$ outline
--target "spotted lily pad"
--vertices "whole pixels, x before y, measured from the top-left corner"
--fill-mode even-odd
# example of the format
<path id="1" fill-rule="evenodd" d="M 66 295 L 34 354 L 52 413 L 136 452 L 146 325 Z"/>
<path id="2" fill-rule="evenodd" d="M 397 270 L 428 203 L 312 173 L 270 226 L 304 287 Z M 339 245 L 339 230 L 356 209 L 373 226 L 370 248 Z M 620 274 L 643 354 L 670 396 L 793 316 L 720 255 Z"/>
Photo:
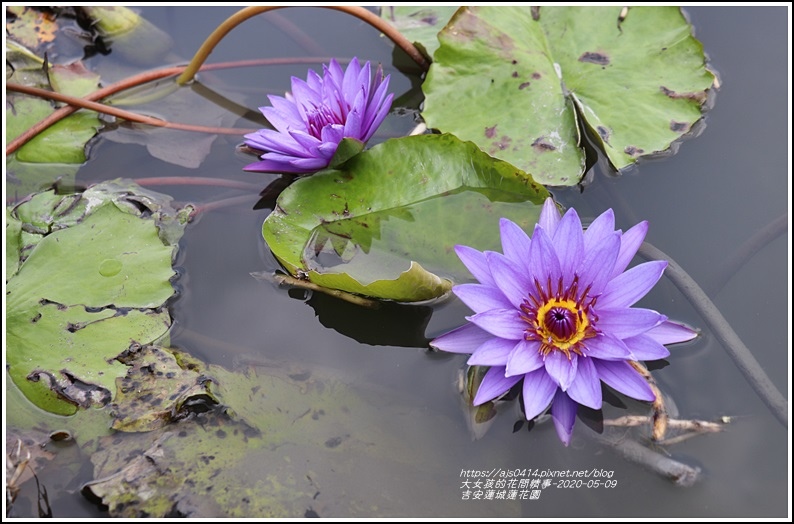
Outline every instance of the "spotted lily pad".
<path id="1" fill-rule="evenodd" d="M 423 86 L 426 99 L 422 115 L 429 126 L 474 142 L 485 151 L 528 172 L 542 184 L 564 186 L 577 184 L 585 172 L 586 161 L 581 130 L 586 130 L 615 169 L 627 168 L 640 158 L 669 150 L 672 143 L 686 134 L 701 117 L 716 76 L 707 68 L 704 52 L 680 8 L 660 6 L 630 7 L 499 7 L 482 6 L 459 9 L 438 36 L 440 43 Z"/>
<path id="2" fill-rule="evenodd" d="M 458 8 L 457 6 L 426 6 L 394 5 L 381 7 L 381 17 L 388 21 L 417 46 L 428 58 L 432 59 L 433 55 L 439 44 L 437 35 Z"/>
<path id="3" fill-rule="evenodd" d="M 500 217 L 510 217 L 528 230 L 537 222 L 541 203 L 549 193 L 527 174 L 511 165 L 486 155 L 472 143 L 465 143 L 450 135 L 422 135 L 389 140 L 357 155 L 336 169 L 328 169 L 295 182 L 280 195 L 275 209 L 264 222 L 263 235 L 271 250 L 292 274 L 325 287 L 378 298 L 409 302 L 435 298 L 447 292 L 455 279 L 467 278 L 467 274 L 454 253 L 454 245 L 462 242 L 480 249 L 498 249 L 498 223 Z"/>
<path id="4" fill-rule="evenodd" d="M 161 240 L 160 217 L 171 215 L 167 223 L 185 225 L 185 218 L 170 207 L 168 197 L 162 196 L 154 211 L 142 204 L 155 193 L 135 196 L 135 184 L 110 183 L 99 185 L 81 195 L 59 195 L 52 191 L 38 194 L 7 212 L 7 251 L 11 270 L 6 285 L 7 370 L 12 380 L 35 405 L 48 411 L 64 414 L 72 413 L 79 407 L 105 405 L 111 400 L 116 378 L 125 375 L 127 367 L 115 358 L 134 342 L 148 343 L 164 335 L 172 322 L 164 303 L 174 294 L 171 280 L 175 275 L 171 265 L 176 244 Z"/>

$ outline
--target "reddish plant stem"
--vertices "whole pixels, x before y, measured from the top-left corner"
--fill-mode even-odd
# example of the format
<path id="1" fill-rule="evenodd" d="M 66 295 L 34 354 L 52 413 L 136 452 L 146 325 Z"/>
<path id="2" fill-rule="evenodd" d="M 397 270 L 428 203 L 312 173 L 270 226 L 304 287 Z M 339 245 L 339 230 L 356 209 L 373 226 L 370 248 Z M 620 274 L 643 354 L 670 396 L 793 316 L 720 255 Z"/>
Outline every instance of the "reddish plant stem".
<path id="1" fill-rule="evenodd" d="M 195 132 L 221 134 L 240 135 L 256 131 L 256 129 L 246 129 L 211 127 L 186 124 L 174 123 L 128 111 L 114 107 L 48 90 L 12 83 L 6 83 L 6 90 L 59 101 L 78 107 L 106 114 L 134 122 L 159 127 Z"/>
<path id="2" fill-rule="evenodd" d="M 230 207 L 251 202 L 254 196 L 250 195 L 241 195 L 243 196 L 232 197 L 212 202 L 194 205 L 194 209 L 190 216 L 194 217 L 200 213 L 217 210 L 226 207 Z"/>
<path id="3" fill-rule="evenodd" d="M 218 43 L 232 30 L 241 23 L 256 15 L 270 11 L 291 6 L 251 6 L 242 9 L 231 16 L 217 27 L 207 38 L 191 60 L 188 66 L 177 79 L 177 83 L 181 85 L 190 82 Z M 316 6 L 324 8 L 340 11 L 356 17 L 369 24 L 383 33 L 402 49 L 425 71 L 429 68 L 429 63 L 422 53 L 393 26 L 389 23 L 365 8 L 356 6 Z"/>
<path id="4" fill-rule="evenodd" d="M 216 178 L 173 177 L 144 177 L 135 179 L 135 182 L 142 186 L 186 185 L 191 185 L 221 187 L 251 191 L 258 193 L 262 191 L 263 187 L 252 183 Z"/>
<path id="5" fill-rule="evenodd" d="M 150 82 L 177 75 L 184 71 L 186 66 L 177 66 L 157 70 L 144 72 L 98 90 L 86 96 L 82 100 L 91 101 L 97 101 L 122 91 Z M 74 106 L 65 106 L 55 111 L 47 117 L 34 125 L 8 144 L 6 150 L 7 156 L 12 154 L 34 137 L 52 125 L 80 109 Z M 201 67 L 202 71 L 215 70 L 240 67 L 251 67 L 265 65 L 276 65 L 300 63 L 320 63 L 327 62 L 331 58 L 321 57 L 308 57 L 304 58 L 279 58 L 246 60 L 205 65 Z"/>

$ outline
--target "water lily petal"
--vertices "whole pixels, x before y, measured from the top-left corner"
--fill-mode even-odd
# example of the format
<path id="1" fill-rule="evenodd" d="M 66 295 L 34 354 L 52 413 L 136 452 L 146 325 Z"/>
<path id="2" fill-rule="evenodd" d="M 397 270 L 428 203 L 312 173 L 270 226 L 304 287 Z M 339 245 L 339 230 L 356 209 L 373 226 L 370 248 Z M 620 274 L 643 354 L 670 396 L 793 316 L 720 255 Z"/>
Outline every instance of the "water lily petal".
<path id="1" fill-rule="evenodd" d="M 546 371 L 555 382 L 564 391 L 568 389 L 573 381 L 577 373 L 578 361 L 578 357 L 575 353 L 570 355 L 570 359 L 560 351 L 553 351 L 546 356 L 544 361 Z"/>
<path id="2" fill-rule="evenodd" d="M 602 294 L 598 300 L 599 307 L 614 308 L 630 307 L 649 292 L 661 277 L 667 265 L 667 261 L 652 261 L 638 265 L 615 277 L 606 285 Z"/>
<path id="3" fill-rule="evenodd" d="M 559 210 L 552 198 L 547 198 L 544 202 L 541 212 L 539 216 L 538 224 L 546 233 L 549 237 L 553 236 L 556 230 L 557 225 L 561 219 Z"/>
<path id="4" fill-rule="evenodd" d="M 259 108 L 265 117 L 269 117 L 267 111 L 272 110 L 278 113 L 285 120 L 285 124 L 289 127 L 298 127 L 304 129 L 306 124 L 303 120 L 300 112 L 294 102 L 284 97 L 273 95 L 267 95 L 272 107 L 265 106 Z M 284 132 L 289 130 L 277 128 L 275 122 L 269 122 L 279 131 Z"/>
<path id="5" fill-rule="evenodd" d="M 647 333 L 627 338 L 623 341 L 629 349 L 634 357 L 634 360 L 641 360 L 648 361 L 660 359 L 668 357 L 670 354 L 669 350 L 663 345 L 650 336 Z"/>
<path id="6" fill-rule="evenodd" d="M 516 345 L 516 341 L 504 339 L 497 337 L 492 337 L 476 349 L 467 362 L 470 366 L 476 365 L 491 366 L 505 366 L 508 361 L 508 357 Z"/>
<path id="7" fill-rule="evenodd" d="M 521 320 L 517 311 L 513 309 L 493 309 L 466 318 L 483 329 L 496 336 L 507 339 L 516 340 L 523 339 L 527 323 Z"/>
<path id="8" fill-rule="evenodd" d="M 685 342 L 693 339 L 698 336 L 698 332 L 682 324 L 668 320 L 644 333 L 649 336 L 661 344 L 671 344 Z"/>
<path id="9" fill-rule="evenodd" d="M 472 404 L 477 406 L 494 399 L 502 395 L 512 388 L 522 377 L 521 376 L 507 377 L 504 376 L 505 367 L 501 366 L 494 366 L 487 371 L 481 382 Z"/>
<path id="10" fill-rule="evenodd" d="M 493 338 L 491 334 L 474 325 L 469 323 L 464 325 L 434 339 L 430 342 L 430 346 L 436 349 L 456 353 L 470 354 L 475 351 L 484 343 Z"/>
<path id="11" fill-rule="evenodd" d="M 635 356 L 625 342 L 611 334 L 605 333 L 601 333 L 594 337 L 586 340 L 586 353 L 588 357 L 596 358 L 606 360 L 618 360 L 635 359 Z"/>
<path id="12" fill-rule="evenodd" d="M 594 219 L 584 232 L 584 248 L 586 252 L 591 251 L 594 247 L 602 242 L 610 235 L 615 232 L 614 211 L 610 208 Z"/>
<path id="13" fill-rule="evenodd" d="M 361 91 L 356 98 L 352 110 L 347 115 L 344 127 L 345 136 L 354 137 L 362 136 L 363 116 L 365 109 L 365 102 L 364 95 Z"/>
<path id="14" fill-rule="evenodd" d="M 288 134 L 282 134 L 275 131 L 265 129 L 253 134 L 249 134 L 245 135 L 246 141 L 246 145 L 255 149 L 274 152 L 293 157 L 303 157 L 308 156 L 308 150 L 297 142 Z"/>
<path id="15" fill-rule="evenodd" d="M 565 446 L 568 446 L 571 438 L 577 410 L 577 403 L 570 399 L 566 393 L 558 389 L 553 400 L 551 411 L 553 422 L 558 436 Z"/>
<path id="16" fill-rule="evenodd" d="M 594 358 L 580 357 L 578 359 L 576 375 L 570 386 L 566 391 L 569 397 L 578 403 L 596 410 L 601 409 L 602 405 L 602 396 L 600 379 L 593 362 Z"/>
<path id="17" fill-rule="evenodd" d="M 292 166 L 287 163 L 268 160 L 262 160 L 247 165 L 242 169 L 245 171 L 255 172 L 282 173 L 294 173 Z"/>
<path id="18" fill-rule="evenodd" d="M 529 298 L 529 290 L 533 287 L 525 274 L 518 270 L 514 264 L 505 256 L 500 253 L 494 252 L 486 252 L 486 262 L 497 286 L 512 305 L 517 309 L 521 308 L 522 303 Z"/>
<path id="19" fill-rule="evenodd" d="M 525 415 L 528 420 L 532 420 L 546 409 L 551 403 L 558 388 L 556 384 L 542 368 L 524 375 L 522 391 L 524 405 Z"/>
<path id="20" fill-rule="evenodd" d="M 309 134 L 302 131 L 290 131 L 289 134 L 294 140 L 308 151 L 315 151 L 318 146 L 322 144 L 321 140 Z"/>
<path id="21" fill-rule="evenodd" d="M 584 257 L 577 272 L 580 276 L 582 285 L 591 287 L 589 293 L 592 296 L 597 296 L 601 293 L 611 277 L 614 264 L 619 252 L 620 246 L 620 236 L 616 231 L 605 238 L 591 250 L 585 252 Z"/>
<path id="22" fill-rule="evenodd" d="M 367 122 L 371 122 L 364 129 L 364 133 L 361 140 L 365 142 L 369 140 L 374 134 L 377 129 L 381 124 L 387 115 L 391 108 L 391 106 L 394 96 L 393 94 L 389 94 L 380 105 L 376 114 Z"/>
<path id="23" fill-rule="evenodd" d="M 261 113 L 274 128 L 277 133 L 287 133 L 292 130 L 298 130 L 307 131 L 305 122 L 301 119 L 300 114 L 294 105 L 290 105 L 291 110 L 284 110 L 274 107 L 264 107 L 260 108 Z M 284 103 L 289 105 L 285 100 Z"/>
<path id="24" fill-rule="evenodd" d="M 492 309 L 509 309 L 513 307 L 510 302 L 498 288 L 479 284 L 462 284 L 453 287 L 453 293 L 465 303 L 470 308 L 476 313 L 480 313 Z"/>
<path id="25" fill-rule="evenodd" d="M 563 281 L 563 287 L 566 288 L 571 284 L 575 275 L 575 272 L 583 257 L 584 249 L 584 242 L 581 222 L 575 209 L 571 208 L 565 214 L 560 221 L 552 238 L 552 241 L 559 260 L 561 273 Z"/>
<path id="26" fill-rule="evenodd" d="M 538 225 L 536 225 L 531 243 L 528 264 L 530 271 L 529 278 L 533 281 L 537 281 L 542 287 L 549 282 L 555 283 L 560 279 L 561 275 L 560 263 L 553 245 L 545 231 Z M 533 296 L 538 296 L 536 292 Z"/>
<path id="27" fill-rule="evenodd" d="M 500 228 L 501 242 L 504 255 L 512 262 L 521 268 L 525 268 L 529 255 L 529 250 L 531 241 L 527 233 L 516 224 L 508 219 L 502 218 L 500 221 Z"/>
<path id="28" fill-rule="evenodd" d="M 489 286 L 496 287 L 496 284 L 493 278 L 484 253 L 470 247 L 461 245 L 456 245 L 455 251 L 461 261 L 473 276 L 482 284 Z"/>
<path id="29" fill-rule="evenodd" d="M 621 339 L 638 335 L 647 331 L 665 321 L 666 317 L 653 310 L 640 308 L 630 308 L 604 309 L 598 308 L 598 329 L 605 333 L 609 334 Z"/>
<path id="30" fill-rule="evenodd" d="M 655 395 L 646 381 L 637 371 L 633 369 L 629 363 L 624 361 L 607 361 L 594 359 L 594 364 L 601 380 L 608 385 L 619 392 L 641 401 L 651 401 L 655 400 Z"/>
<path id="31" fill-rule="evenodd" d="M 621 245 L 619 254 L 614 266 L 611 277 L 614 277 L 624 271 L 637 252 L 647 233 L 648 229 L 648 222 L 644 221 L 637 224 L 621 235 Z"/>
<path id="32" fill-rule="evenodd" d="M 506 364 L 506 376 L 510 376 L 528 373 L 544 367 L 544 361 L 540 353 L 540 343 L 536 341 L 519 340 L 514 346 L 508 356 Z"/>
<path id="33" fill-rule="evenodd" d="M 340 65 L 335 59 L 331 59 L 330 63 L 328 65 L 324 65 L 324 70 L 327 71 L 326 82 L 330 80 L 330 81 L 336 88 L 341 89 L 344 77 L 344 71 Z M 355 57 L 352 59 L 358 61 Z"/>

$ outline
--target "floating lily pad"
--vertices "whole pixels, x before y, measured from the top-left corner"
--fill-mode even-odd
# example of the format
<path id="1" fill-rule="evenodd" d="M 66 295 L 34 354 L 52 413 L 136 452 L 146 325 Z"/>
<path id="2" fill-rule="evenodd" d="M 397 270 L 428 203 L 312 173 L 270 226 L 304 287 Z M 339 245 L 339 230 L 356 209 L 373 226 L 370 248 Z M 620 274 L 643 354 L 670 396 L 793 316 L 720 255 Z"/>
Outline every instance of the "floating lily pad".
<path id="1" fill-rule="evenodd" d="M 41 182 L 50 184 L 65 175 L 74 176 L 73 164 L 81 164 L 86 161 L 85 147 L 101 126 L 97 114 L 93 112 L 80 111 L 61 120 L 38 134 L 6 159 L 6 167 L 9 178 L 9 185 L 23 185 L 23 179 L 30 186 L 32 178 L 33 189 L 40 189 L 35 185 Z M 43 88 L 74 96 L 83 96 L 98 88 L 99 76 L 89 71 L 79 62 L 66 66 L 46 64 L 43 59 L 11 40 L 6 39 L 7 51 L 7 81 L 33 87 Z M 58 107 L 52 101 L 8 91 L 5 104 L 6 126 L 6 145 L 55 111 Z M 56 164 L 51 169 L 41 168 L 42 164 Z"/>
<path id="2" fill-rule="evenodd" d="M 166 54 L 172 50 L 173 41 L 169 35 L 154 25 L 131 8 L 120 6 L 104 5 L 82 6 L 84 13 L 93 20 L 93 27 L 107 40 L 114 51 L 121 54 L 126 60 L 138 65 L 148 66 L 156 64 L 160 65 Z"/>
<path id="3" fill-rule="evenodd" d="M 35 49 L 41 47 L 42 52 L 46 50 L 46 45 L 54 41 L 57 33 L 60 29 L 56 18 L 53 14 L 30 7 L 18 6 L 6 6 L 6 13 L 8 20 L 6 24 L 6 38 L 11 39 L 28 48 Z"/>
<path id="4" fill-rule="evenodd" d="M 81 195 L 58 195 L 51 191 L 35 195 L 7 213 L 7 257 L 19 256 L 7 262 L 16 272 L 10 272 L 6 287 L 7 370 L 13 381 L 34 404 L 48 411 L 65 414 L 74 412 L 77 408 L 108 404 L 111 399 L 116 377 L 124 376 L 128 368 L 114 358 L 135 342 L 148 343 L 164 335 L 170 326 L 170 315 L 162 306 L 173 293 L 171 281 L 175 274 L 171 265 L 175 244 L 160 239 L 159 216 L 173 215 L 170 223 L 184 224 L 168 204 L 169 197 L 162 196 L 154 211 L 142 204 L 155 193 L 133 196 L 134 184 L 112 183 L 98 185 Z"/>
<path id="5" fill-rule="evenodd" d="M 280 195 L 275 209 L 264 222 L 263 235 L 271 250 L 292 274 L 309 280 L 321 286 L 379 298 L 410 302 L 438 297 L 450 289 L 453 278 L 468 278 L 454 251 L 454 244 L 463 243 L 482 249 L 498 249 L 498 223 L 500 217 L 509 217 L 529 230 L 537 220 L 541 204 L 549 193 L 528 175 L 508 163 L 491 158 L 471 143 L 465 143 L 450 135 L 422 135 L 389 140 L 355 156 L 338 169 L 325 170 L 295 182 Z"/>
<path id="6" fill-rule="evenodd" d="M 424 6 L 395 5 L 381 7 L 381 17 L 388 21 L 398 29 L 402 34 L 416 45 L 431 61 L 435 51 L 439 45 L 437 35 L 458 8 L 458 6 Z"/>
<path id="7" fill-rule="evenodd" d="M 625 11 L 622 7 L 480 7 L 460 9 L 438 36 L 441 43 L 422 88 L 426 97 L 422 115 L 429 126 L 474 142 L 487 153 L 517 165 L 545 185 L 577 185 L 585 171 L 585 156 L 580 129 L 586 128 L 614 168 L 621 170 L 644 156 L 665 152 L 702 117 L 704 105 L 716 77 L 708 70 L 701 43 L 692 35 L 692 30 L 679 7 L 632 7 Z"/>

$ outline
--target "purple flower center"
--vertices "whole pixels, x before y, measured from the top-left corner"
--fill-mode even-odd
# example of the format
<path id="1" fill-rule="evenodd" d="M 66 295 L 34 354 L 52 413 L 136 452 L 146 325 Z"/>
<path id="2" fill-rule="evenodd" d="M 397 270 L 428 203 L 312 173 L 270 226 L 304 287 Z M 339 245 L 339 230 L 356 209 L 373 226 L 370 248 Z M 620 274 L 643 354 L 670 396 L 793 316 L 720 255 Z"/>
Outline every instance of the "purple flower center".
<path id="1" fill-rule="evenodd" d="M 554 351 L 560 351 L 570 359 L 572 352 L 583 356 L 585 340 L 593 337 L 597 334 L 593 325 L 594 317 L 591 310 L 596 298 L 588 298 L 589 287 L 579 294 L 577 276 L 573 281 L 567 289 L 563 289 L 563 284 L 561 280 L 554 292 L 550 280 L 545 288 L 535 280 L 536 293 L 530 294 L 520 307 L 524 314 L 520 316 L 528 325 L 525 334 L 525 339 L 541 342 L 540 351 L 544 356 Z"/>
<path id="2" fill-rule="evenodd" d="M 325 126 L 334 124 L 345 125 L 342 117 L 333 113 L 330 108 L 323 106 L 315 106 L 306 109 L 306 115 L 309 134 L 318 139 L 322 140 L 322 131 Z"/>
<path id="3" fill-rule="evenodd" d="M 554 338 L 562 340 L 569 340 L 573 334 L 577 331 L 577 320 L 575 312 L 565 307 L 555 306 L 549 309 L 546 313 L 543 322 L 547 330 L 551 333 Z"/>

